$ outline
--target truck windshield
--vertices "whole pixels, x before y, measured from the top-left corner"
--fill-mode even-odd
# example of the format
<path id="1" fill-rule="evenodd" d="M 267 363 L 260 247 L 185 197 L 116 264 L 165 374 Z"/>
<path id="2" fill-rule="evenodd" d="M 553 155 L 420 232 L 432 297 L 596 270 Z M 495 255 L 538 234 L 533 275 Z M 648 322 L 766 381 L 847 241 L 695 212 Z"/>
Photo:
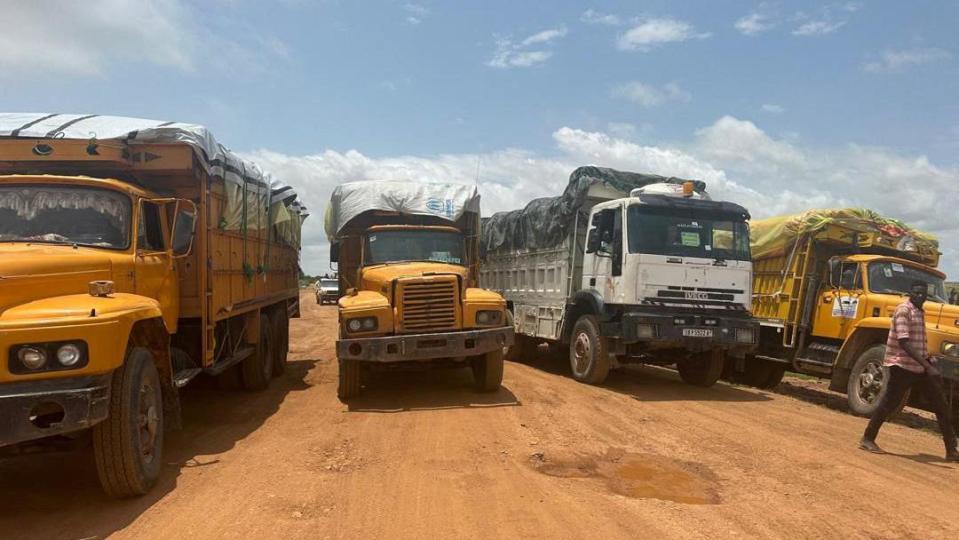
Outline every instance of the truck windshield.
<path id="1" fill-rule="evenodd" d="M 131 200 L 122 194 L 110 190 L 82 187 L 66 187 L 43 185 L 19 185 L 15 186 L 0 186 L 0 242 L 66 243 L 125 250 L 129 245 Z"/>
<path id="2" fill-rule="evenodd" d="M 722 215 L 703 215 L 693 210 L 652 208 L 641 205 L 632 205 L 628 207 L 627 220 L 629 253 L 636 253 L 750 261 L 748 226 L 746 222 Z"/>
<path id="3" fill-rule="evenodd" d="M 946 302 L 946 297 L 943 279 L 938 276 L 915 267 L 892 261 L 878 261 L 868 264 L 868 279 L 869 290 L 874 293 L 880 293 L 906 295 L 910 292 L 911 285 L 917 281 L 925 282 L 928 287 L 928 299 L 938 302 Z"/>
<path id="4" fill-rule="evenodd" d="M 400 231 L 381 231 L 369 234 L 366 240 L 366 248 L 365 265 L 410 261 L 433 261 L 460 265 L 464 264 L 463 254 L 464 249 L 462 236 L 458 233 L 423 230 L 404 230 Z"/>

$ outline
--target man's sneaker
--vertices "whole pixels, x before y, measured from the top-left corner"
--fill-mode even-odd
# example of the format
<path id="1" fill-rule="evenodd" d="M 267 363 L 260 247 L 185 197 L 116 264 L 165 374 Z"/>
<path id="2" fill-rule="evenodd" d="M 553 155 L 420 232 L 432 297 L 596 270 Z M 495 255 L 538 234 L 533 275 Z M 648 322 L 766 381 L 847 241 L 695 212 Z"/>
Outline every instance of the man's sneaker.
<path id="1" fill-rule="evenodd" d="M 948 462 L 959 462 L 959 452 L 955 449 L 946 452 L 945 459 Z"/>
<path id="2" fill-rule="evenodd" d="M 873 453 L 880 454 L 885 452 L 873 441 L 864 438 L 860 440 L 859 444 L 859 448 Z"/>

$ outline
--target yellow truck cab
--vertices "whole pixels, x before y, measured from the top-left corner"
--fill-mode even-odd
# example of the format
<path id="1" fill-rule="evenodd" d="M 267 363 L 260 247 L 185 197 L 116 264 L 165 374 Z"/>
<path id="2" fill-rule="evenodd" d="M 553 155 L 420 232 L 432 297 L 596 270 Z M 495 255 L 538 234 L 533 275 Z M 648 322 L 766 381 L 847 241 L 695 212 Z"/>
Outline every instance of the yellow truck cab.
<path id="1" fill-rule="evenodd" d="M 846 392 L 850 409 L 858 414 L 871 415 L 883 393 L 888 372 L 882 365 L 892 314 L 906 296 L 912 283 L 920 280 L 928 285 L 928 300 L 924 306 L 929 353 L 940 357 L 940 366 L 947 383 L 947 394 L 959 411 L 959 307 L 947 304 L 943 273 L 936 269 L 940 255 L 936 238 L 865 209 L 812 210 L 801 215 L 754 221 L 750 232 L 755 270 L 753 312 L 762 324 L 758 360 L 740 376 L 749 384 L 768 387 L 779 382 L 785 369 L 830 379 L 830 389 Z M 920 396 L 914 396 L 910 404 L 923 408 Z"/>
<path id="2" fill-rule="evenodd" d="M 296 201 L 296 193 L 228 152 L 201 126 L 130 118 L 71 115 L 0 114 L 0 451 L 18 453 L 67 443 L 92 445 L 100 480 L 106 493 L 119 497 L 143 494 L 154 485 L 162 469 L 164 429 L 179 425 L 178 390 L 203 372 L 257 391 L 264 388 L 286 362 L 289 317 L 298 315 L 298 275 L 299 229 L 306 212 Z"/>
<path id="3" fill-rule="evenodd" d="M 356 182 L 339 185 L 334 191 L 327 214 L 327 233 L 331 241 L 331 261 L 337 263 L 342 298 L 338 299 L 340 335 L 336 348 L 339 362 L 339 396 L 346 401 L 361 391 L 364 370 L 410 366 L 469 366 L 472 370 L 476 386 L 480 391 L 495 391 L 500 387 L 503 373 L 503 349 L 513 343 L 513 329 L 507 323 L 503 297 L 477 287 L 478 267 L 479 194 L 474 186 L 404 182 Z"/>

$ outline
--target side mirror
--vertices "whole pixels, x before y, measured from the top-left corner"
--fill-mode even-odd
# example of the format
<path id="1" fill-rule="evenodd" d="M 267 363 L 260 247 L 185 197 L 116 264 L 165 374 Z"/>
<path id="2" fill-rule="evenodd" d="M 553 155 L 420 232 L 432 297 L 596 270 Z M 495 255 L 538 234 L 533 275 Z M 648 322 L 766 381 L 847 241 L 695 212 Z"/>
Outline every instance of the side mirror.
<path id="1" fill-rule="evenodd" d="M 841 260 L 836 258 L 832 258 L 828 260 L 829 282 L 830 287 L 834 289 L 839 288 L 841 280 Z"/>
<path id="2" fill-rule="evenodd" d="M 177 200 L 172 232 L 171 233 L 171 247 L 174 258 L 180 258 L 188 256 L 191 252 L 195 236 L 195 232 L 197 209 L 195 203 L 188 200 L 182 199 Z"/>
<path id="3" fill-rule="evenodd" d="M 590 229 L 588 234 L 586 248 L 586 253 L 592 253 L 596 252 L 599 248 L 600 245 L 599 228 L 595 228 Z"/>
<path id="4" fill-rule="evenodd" d="M 330 257 L 330 263 L 337 263 L 338 259 L 339 243 L 334 243 L 330 245 L 330 249 L 329 253 Z"/>

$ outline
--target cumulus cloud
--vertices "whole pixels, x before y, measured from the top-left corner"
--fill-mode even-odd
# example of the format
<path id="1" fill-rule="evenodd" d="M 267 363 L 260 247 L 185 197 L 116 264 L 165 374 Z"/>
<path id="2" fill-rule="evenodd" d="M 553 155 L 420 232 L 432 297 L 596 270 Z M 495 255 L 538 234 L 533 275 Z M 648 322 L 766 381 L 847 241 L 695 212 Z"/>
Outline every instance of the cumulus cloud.
<path id="1" fill-rule="evenodd" d="M 273 59 L 289 57 L 288 47 L 277 38 L 261 35 L 248 29 L 235 33 L 244 36 L 239 41 L 224 33 L 214 31 L 221 26 L 200 20 L 200 15 L 181 0 L 106 0 L 95 2 L 59 2 L 54 9 L 45 2 L 5 2 L 3 9 L 4 30 L 0 35 L 0 78 L 26 77 L 44 75 L 102 76 L 118 64 L 143 63 L 188 72 L 216 65 L 224 60 L 241 62 L 250 67 L 263 68 Z"/>
<path id="2" fill-rule="evenodd" d="M 491 67 L 502 69 L 530 67 L 547 61 L 554 54 L 549 50 L 545 50 L 539 47 L 547 46 L 566 35 L 568 30 L 564 27 L 559 27 L 538 32 L 525 38 L 518 43 L 514 43 L 511 38 L 499 38 L 496 43 L 496 48 L 493 55 L 486 64 Z"/>
<path id="3" fill-rule="evenodd" d="M 772 29 L 775 25 L 768 16 L 758 12 L 754 12 L 737 20 L 734 25 L 736 29 L 745 35 L 750 36 L 756 35 Z"/>
<path id="4" fill-rule="evenodd" d="M 869 62 L 863 65 L 863 69 L 870 72 L 876 73 L 901 71 L 909 67 L 949 60 L 953 56 L 948 51 L 938 48 L 918 48 L 906 50 L 888 50 L 883 52 L 877 60 Z"/>
<path id="5" fill-rule="evenodd" d="M 813 20 L 802 24 L 791 33 L 797 36 L 808 36 L 823 35 L 833 33 L 847 23 L 844 21 Z"/>
<path id="6" fill-rule="evenodd" d="M 674 82 L 668 83 L 660 87 L 637 81 L 632 81 L 614 86 L 611 91 L 611 96 L 625 99 L 646 107 L 654 107 L 659 106 L 669 101 L 689 102 L 692 95 Z"/>
<path id="7" fill-rule="evenodd" d="M 617 26 L 623 23 L 620 17 L 614 14 L 607 14 L 598 12 L 592 9 L 587 9 L 580 17 L 581 21 L 588 24 L 595 24 L 611 26 Z"/>
<path id="8" fill-rule="evenodd" d="M 959 169 L 938 166 L 923 156 L 906 155 L 887 149 L 851 144 L 830 148 L 805 146 L 770 135 L 752 122 L 727 115 L 693 133 L 685 142 L 645 146 L 608 133 L 562 127 L 553 132 L 554 151 L 542 155 L 520 149 L 506 149 L 492 152 L 420 156 L 370 157 L 357 150 L 343 151 L 327 150 L 314 155 L 292 156 L 265 149 L 243 155 L 296 187 L 314 215 L 305 224 L 303 266 L 309 274 L 327 271 L 328 253 L 322 217 L 333 188 L 339 183 L 357 180 L 402 180 L 475 183 L 479 164 L 479 186 L 483 199 L 483 214 L 520 207 L 533 198 L 560 194 L 573 168 L 587 164 L 706 180 L 714 197 L 742 203 L 758 218 L 817 208 L 865 206 L 946 238 L 959 238 L 959 225 L 951 218 L 959 204 Z M 946 242 L 944 250 L 944 269 L 951 274 L 959 271 L 959 253 Z"/>
<path id="9" fill-rule="evenodd" d="M 643 20 L 619 36 L 617 43 L 618 47 L 623 50 L 635 50 L 646 52 L 658 46 L 669 43 L 681 42 L 694 39 L 704 39 L 710 37 L 710 33 L 698 33 L 690 23 L 672 18 L 652 18 Z"/>

